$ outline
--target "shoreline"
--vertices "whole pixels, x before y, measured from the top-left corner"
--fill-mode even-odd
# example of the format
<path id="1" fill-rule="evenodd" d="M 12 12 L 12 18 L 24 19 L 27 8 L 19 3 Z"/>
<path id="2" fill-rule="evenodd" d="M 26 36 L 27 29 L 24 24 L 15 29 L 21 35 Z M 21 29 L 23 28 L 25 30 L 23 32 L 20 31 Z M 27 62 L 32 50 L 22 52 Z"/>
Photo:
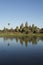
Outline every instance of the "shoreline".
<path id="1" fill-rule="evenodd" d="M 31 33 L 27 34 L 23 33 L 0 33 L 0 37 L 20 37 L 24 36 L 22 37 L 29 36 L 27 37 L 34 36 L 39 37 L 43 37 L 43 32 L 42 34 L 40 33 L 35 33 L 37 34 Z"/>

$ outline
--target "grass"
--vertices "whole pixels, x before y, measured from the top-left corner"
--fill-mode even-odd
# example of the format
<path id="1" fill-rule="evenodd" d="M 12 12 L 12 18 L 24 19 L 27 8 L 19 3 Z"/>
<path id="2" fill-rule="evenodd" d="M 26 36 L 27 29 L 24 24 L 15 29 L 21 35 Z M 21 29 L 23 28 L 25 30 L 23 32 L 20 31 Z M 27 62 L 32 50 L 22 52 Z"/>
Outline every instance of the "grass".
<path id="1" fill-rule="evenodd" d="M 0 33 L 0 37 L 12 37 L 10 36 L 15 37 L 27 36 L 42 36 L 43 38 L 43 34 L 39 33 L 33 34 L 35 33 L 24 34 L 26 33 Z"/>

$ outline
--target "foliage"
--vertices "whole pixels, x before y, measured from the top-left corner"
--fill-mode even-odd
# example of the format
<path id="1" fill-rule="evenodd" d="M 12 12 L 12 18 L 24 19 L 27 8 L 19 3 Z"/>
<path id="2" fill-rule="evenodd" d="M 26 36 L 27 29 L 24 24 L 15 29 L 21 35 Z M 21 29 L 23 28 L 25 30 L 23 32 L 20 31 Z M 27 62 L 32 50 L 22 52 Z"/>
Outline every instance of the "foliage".
<path id="1" fill-rule="evenodd" d="M 0 30 L 1 33 L 5 32 L 3 33 L 10 33 L 8 32 L 13 33 L 15 33 L 16 32 L 28 34 L 31 33 L 43 33 L 43 28 L 41 28 L 41 29 L 36 26 L 33 24 L 31 25 L 33 26 L 28 26 L 28 22 L 26 22 L 24 27 L 23 22 L 20 26 L 20 29 L 17 25 L 15 29 L 12 28 L 10 29 L 4 27 L 4 29 L 2 30 Z M 11 23 L 8 23 L 8 27 L 10 24 Z"/>

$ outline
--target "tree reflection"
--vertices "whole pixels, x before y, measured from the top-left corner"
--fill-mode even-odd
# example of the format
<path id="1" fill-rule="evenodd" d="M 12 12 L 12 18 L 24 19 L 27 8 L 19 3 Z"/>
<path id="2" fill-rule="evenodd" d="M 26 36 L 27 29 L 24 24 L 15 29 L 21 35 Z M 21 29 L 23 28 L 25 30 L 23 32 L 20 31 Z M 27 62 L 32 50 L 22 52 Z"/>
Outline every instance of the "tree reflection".
<path id="1" fill-rule="evenodd" d="M 28 47 L 28 44 L 32 43 L 33 44 L 37 44 L 39 40 L 42 40 L 43 42 L 43 37 L 32 36 L 30 37 L 27 36 L 23 37 L 4 37 L 4 41 L 8 40 L 9 38 L 12 42 L 13 39 L 16 40 L 17 43 L 19 40 L 21 45 L 25 44 L 26 47 Z M 8 42 L 8 47 L 10 45 Z M 15 42 L 15 41 L 14 40 L 14 42 Z"/>
<path id="2" fill-rule="evenodd" d="M 33 37 L 32 40 L 32 44 L 37 44 L 38 40 L 38 38 L 37 37 Z"/>
<path id="3" fill-rule="evenodd" d="M 18 37 L 14 38 L 16 39 L 16 42 L 18 42 Z"/>
<path id="4" fill-rule="evenodd" d="M 32 43 L 33 44 L 38 44 L 36 43 L 40 40 L 39 39 L 38 37 L 20 37 L 22 38 L 18 38 L 20 39 L 20 44 L 22 41 L 22 46 L 24 41 L 26 48 L 31 41 Z"/>

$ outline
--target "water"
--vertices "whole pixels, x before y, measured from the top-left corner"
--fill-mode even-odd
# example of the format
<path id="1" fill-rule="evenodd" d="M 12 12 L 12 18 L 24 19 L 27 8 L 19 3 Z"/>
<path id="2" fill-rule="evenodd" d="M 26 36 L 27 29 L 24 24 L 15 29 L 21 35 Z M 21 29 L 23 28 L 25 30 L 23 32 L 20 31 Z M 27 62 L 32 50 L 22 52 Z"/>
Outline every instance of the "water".
<path id="1" fill-rule="evenodd" d="M 0 65 L 43 65 L 43 37 L 14 37 L 16 38 L 12 37 L 1 37 L 0 40 Z"/>

